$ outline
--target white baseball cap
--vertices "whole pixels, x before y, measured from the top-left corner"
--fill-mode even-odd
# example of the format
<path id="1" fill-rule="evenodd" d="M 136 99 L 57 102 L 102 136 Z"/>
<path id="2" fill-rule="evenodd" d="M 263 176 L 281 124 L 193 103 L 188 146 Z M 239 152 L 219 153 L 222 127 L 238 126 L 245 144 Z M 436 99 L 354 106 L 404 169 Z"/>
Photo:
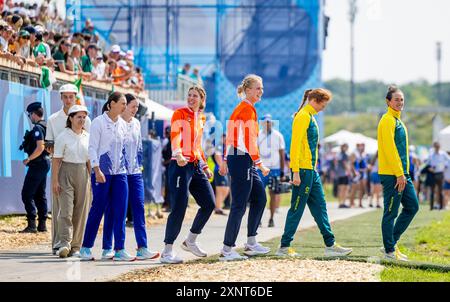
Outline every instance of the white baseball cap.
<path id="1" fill-rule="evenodd" d="M 71 93 L 78 93 L 78 88 L 73 84 L 65 84 L 60 87 L 59 91 L 60 95 L 62 93 L 70 92 Z"/>
<path id="2" fill-rule="evenodd" d="M 120 53 L 121 51 L 121 49 L 119 45 L 116 44 L 111 47 L 111 52 L 116 53 Z"/>
<path id="3" fill-rule="evenodd" d="M 89 112 L 86 106 L 80 105 L 74 105 L 72 106 L 71 106 L 68 112 L 68 116 L 69 115 L 73 113 L 80 112 L 87 112 L 85 113 L 89 114 Z"/>

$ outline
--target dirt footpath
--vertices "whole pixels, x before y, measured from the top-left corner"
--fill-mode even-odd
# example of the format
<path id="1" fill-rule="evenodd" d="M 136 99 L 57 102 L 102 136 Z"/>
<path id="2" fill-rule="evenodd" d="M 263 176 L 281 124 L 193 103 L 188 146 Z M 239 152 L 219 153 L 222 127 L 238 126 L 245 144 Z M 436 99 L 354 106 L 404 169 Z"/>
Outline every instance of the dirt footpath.
<path id="1" fill-rule="evenodd" d="M 260 260 L 252 260 L 229 262 L 197 263 L 174 265 L 168 265 L 160 267 L 135 271 L 125 274 L 113 281 L 141 281 L 149 282 L 153 281 L 172 282 L 196 281 L 201 282 L 246 282 L 250 281 L 259 282 L 316 282 L 320 281 L 327 282 L 374 282 L 379 281 L 379 275 L 384 267 L 377 264 L 365 263 L 339 260 L 321 261 L 304 259 L 282 259 Z"/>

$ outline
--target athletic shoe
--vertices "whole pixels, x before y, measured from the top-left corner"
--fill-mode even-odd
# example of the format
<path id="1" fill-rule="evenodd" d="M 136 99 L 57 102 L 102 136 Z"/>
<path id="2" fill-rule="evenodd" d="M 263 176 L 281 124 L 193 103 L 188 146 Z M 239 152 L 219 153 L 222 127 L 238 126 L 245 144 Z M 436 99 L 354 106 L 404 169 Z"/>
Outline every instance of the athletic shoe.
<path id="1" fill-rule="evenodd" d="M 95 259 L 94 258 L 93 256 L 90 248 L 82 247 L 80 251 L 80 256 L 81 260 L 87 261 L 91 261 Z"/>
<path id="2" fill-rule="evenodd" d="M 269 219 L 268 227 L 270 228 L 276 226 L 274 224 L 274 220 L 273 219 Z"/>
<path id="3" fill-rule="evenodd" d="M 221 251 L 221 255 L 219 256 L 219 260 L 222 261 L 231 261 L 246 260 L 249 258 L 246 256 L 241 255 L 234 250 L 232 249 L 231 251 L 227 252 L 222 249 Z"/>
<path id="4" fill-rule="evenodd" d="M 69 253 L 69 257 L 79 258 L 80 256 L 80 252 L 79 251 L 76 251 L 72 252 L 70 255 Z"/>
<path id="5" fill-rule="evenodd" d="M 66 258 L 68 255 L 70 251 L 68 247 L 63 247 L 59 248 L 56 254 L 61 258 Z"/>
<path id="6" fill-rule="evenodd" d="M 300 254 L 296 252 L 294 248 L 290 247 L 280 247 L 277 251 L 275 255 L 277 256 L 284 257 L 299 257 L 300 255 Z"/>
<path id="7" fill-rule="evenodd" d="M 385 258 L 390 259 L 398 260 L 403 261 L 408 261 L 408 256 L 400 252 L 400 251 L 397 245 L 395 245 L 395 249 L 394 252 L 388 253 L 386 253 L 384 247 L 381 247 L 380 250 L 385 256 Z M 390 257 L 393 256 L 390 254 L 394 254 L 394 258 Z"/>
<path id="8" fill-rule="evenodd" d="M 328 257 L 333 257 L 346 256 L 352 253 L 352 248 L 345 248 L 335 243 L 333 246 L 325 248 L 325 256 Z"/>
<path id="9" fill-rule="evenodd" d="M 162 263 L 169 264 L 178 264 L 183 263 L 183 259 L 177 257 L 173 251 L 172 251 L 168 254 L 162 254 L 160 258 L 160 262 Z"/>
<path id="10" fill-rule="evenodd" d="M 394 251 L 395 252 L 388 253 L 384 253 L 384 259 L 389 260 L 394 260 L 408 262 L 409 260 L 400 256 L 399 254 Z"/>
<path id="11" fill-rule="evenodd" d="M 113 259 L 113 258 L 115 254 L 115 252 L 111 249 L 104 249 L 102 253 L 102 255 L 101 259 L 104 260 L 108 260 Z"/>
<path id="12" fill-rule="evenodd" d="M 137 258 L 132 256 L 124 249 L 123 249 L 115 252 L 113 259 L 115 261 L 135 261 L 136 259 Z"/>
<path id="13" fill-rule="evenodd" d="M 155 251 L 151 251 L 147 248 L 146 247 L 142 247 L 138 249 L 137 252 L 136 258 L 139 260 L 155 259 L 159 257 L 160 255 L 160 253 Z"/>
<path id="14" fill-rule="evenodd" d="M 248 256 L 253 256 L 266 254 L 270 252 L 270 248 L 265 247 L 261 245 L 258 243 L 254 244 L 256 245 L 252 245 L 246 244 L 244 246 L 244 254 Z"/>
<path id="15" fill-rule="evenodd" d="M 198 246 L 196 242 L 189 242 L 186 240 L 181 244 L 181 248 L 186 251 L 190 252 L 193 254 L 198 257 L 206 257 L 207 255 L 207 253 Z"/>

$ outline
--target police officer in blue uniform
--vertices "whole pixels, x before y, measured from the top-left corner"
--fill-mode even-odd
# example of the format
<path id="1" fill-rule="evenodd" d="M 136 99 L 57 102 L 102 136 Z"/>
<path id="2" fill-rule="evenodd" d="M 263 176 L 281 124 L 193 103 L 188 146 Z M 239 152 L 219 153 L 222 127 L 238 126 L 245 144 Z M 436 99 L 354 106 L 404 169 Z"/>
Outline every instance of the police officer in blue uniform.
<path id="1" fill-rule="evenodd" d="M 47 175 L 50 168 L 50 162 L 48 154 L 45 150 L 44 142 L 46 127 L 43 117 L 44 113 L 42 106 L 40 102 L 34 102 L 26 107 L 27 114 L 34 126 L 31 131 L 26 132 L 20 149 L 28 154 L 28 158 L 23 161 L 24 165 L 28 167 L 22 190 L 22 198 L 27 214 L 28 225 L 21 233 L 30 233 L 43 232 L 47 231 L 46 226 L 47 213 L 46 184 Z M 38 217 L 38 225 L 36 228 L 36 219 Z"/>

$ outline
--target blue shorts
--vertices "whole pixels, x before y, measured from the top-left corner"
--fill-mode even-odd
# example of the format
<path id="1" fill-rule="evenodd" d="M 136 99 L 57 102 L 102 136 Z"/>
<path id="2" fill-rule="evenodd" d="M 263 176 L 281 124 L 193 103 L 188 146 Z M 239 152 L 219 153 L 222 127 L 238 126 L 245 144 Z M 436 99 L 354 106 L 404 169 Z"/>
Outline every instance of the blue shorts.
<path id="1" fill-rule="evenodd" d="M 376 184 L 381 184 L 381 181 L 378 173 L 376 172 L 372 172 L 371 175 L 371 183 Z"/>
<path id="2" fill-rule="evenodd" d="M 215 170 L 214 173 L 214 184 L 217 188 L 218 187 L 222 186 L 229 187 L 230 183 L 229 179 L 229 175 L 224 176 L 220 175 L 218 170 Z"/>
<path id="3" fill-rule="evenodd" d="M 446 190 L 450 190 L 450 182 L 445 181 L 443 189 Z"/>
<path id="4" fill-rule="evenodd" d="M 265 189 L 269 183 L 270 176 L 271 177 L 277 177 L 281 176 L 281 170 L 279 169 L 271 169 L 268 175 L 264 177 L 262 174 L 262 173 L 258 168 L 258 173 L 263 183 Z"/>

